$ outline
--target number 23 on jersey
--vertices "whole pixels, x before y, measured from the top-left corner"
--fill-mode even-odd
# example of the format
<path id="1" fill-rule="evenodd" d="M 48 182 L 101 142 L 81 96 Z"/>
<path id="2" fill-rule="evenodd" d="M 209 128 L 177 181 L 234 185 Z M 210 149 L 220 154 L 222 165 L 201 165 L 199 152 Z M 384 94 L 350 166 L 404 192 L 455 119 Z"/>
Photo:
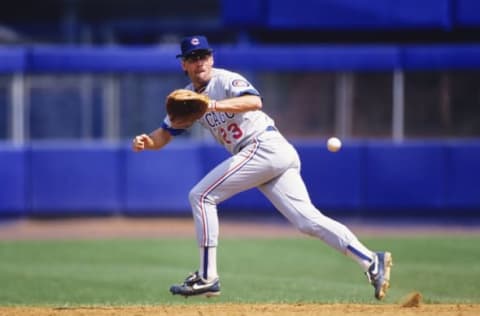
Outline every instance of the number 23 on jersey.
<path id="1" fill-rule="evenodd" d="M 232 144 L 233 139 L 237 140 L 243 136 L 243 132 L 239 126 L 235 123 L 231 123 L 225 127 L 221 127 L 219 128 L 219 132 L 224 143 L 228 144 Z"/>

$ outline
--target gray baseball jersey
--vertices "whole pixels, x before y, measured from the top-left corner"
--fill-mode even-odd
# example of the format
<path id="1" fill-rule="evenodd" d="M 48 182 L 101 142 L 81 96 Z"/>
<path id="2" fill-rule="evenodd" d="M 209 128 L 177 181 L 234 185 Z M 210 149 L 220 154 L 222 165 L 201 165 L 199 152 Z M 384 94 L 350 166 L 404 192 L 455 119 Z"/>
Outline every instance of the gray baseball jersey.
<path id="1" fill-rule="evenodd" d="M 215 112 L 208 112 L 198 121 L 202 126 L 209 130 L 215 139 L 227 149 L 230 153 L 234 154 L 257 135 L 268 127 L 274 126 L 274 122 L 264 111 L 249 111 L 241 113 Z M 236 73 L 222 69 L 214 68 L 212 71 L 212 77 L 209 83 L 201 92 L 207 95 L 210 99 L 219 100 L 240 96 L 248 94 L 253 95 L 260 95 L 258 91 L 242 76 Z M 194 91 L 192 83 L 185 88 Z M 168 115 L 165 119 L 165 124 L 170 125 Z"/>

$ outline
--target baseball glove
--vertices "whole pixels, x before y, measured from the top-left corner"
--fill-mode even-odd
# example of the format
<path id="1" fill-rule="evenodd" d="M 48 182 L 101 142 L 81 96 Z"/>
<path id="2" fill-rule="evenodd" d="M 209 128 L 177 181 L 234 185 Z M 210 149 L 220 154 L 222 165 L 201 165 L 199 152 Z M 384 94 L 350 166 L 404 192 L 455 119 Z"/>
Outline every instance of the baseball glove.
<path id="1" fill-rule="evenodd" d="M 166 103 L 166 111 L 169 117 L 173 127 L 180 128 L 186 128 L 190 126 L 205 114 L 209 106 L 210 100 L 206 95 L 200 94 L 190 90 L 184 89 L 176 89 L 167 96 Z"/>

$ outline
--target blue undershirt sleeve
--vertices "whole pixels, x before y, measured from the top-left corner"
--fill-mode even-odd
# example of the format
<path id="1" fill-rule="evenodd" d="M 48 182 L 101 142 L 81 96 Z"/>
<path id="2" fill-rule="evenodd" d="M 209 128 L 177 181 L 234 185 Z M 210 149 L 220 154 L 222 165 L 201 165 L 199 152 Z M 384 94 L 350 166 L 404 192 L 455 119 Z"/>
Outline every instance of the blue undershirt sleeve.
<path id="1" fill-rule="evenodd" d="M 163 122 L 162 123 L 161 128 L 162 128 L 170 133 L 170 135 L 175 136 L 179 135 L 185 132 L 185 129 L 177 129 L 170 127 L 165 121 Z"/>

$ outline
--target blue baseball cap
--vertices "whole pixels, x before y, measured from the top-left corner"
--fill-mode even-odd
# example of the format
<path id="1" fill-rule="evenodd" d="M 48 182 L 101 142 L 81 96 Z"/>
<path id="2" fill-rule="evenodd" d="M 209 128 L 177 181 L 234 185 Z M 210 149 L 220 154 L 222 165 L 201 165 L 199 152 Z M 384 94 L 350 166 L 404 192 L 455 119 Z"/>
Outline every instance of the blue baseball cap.
<path id="1" fill-rule="evenodd" d="M 210 53 L 214 50 L 210 46 L 206 37 L 201 35 L 192 36 L 186 37 L 181 41 L 181 53 L 175 57 L 180 58 L 185 58 L 189 56 L 197 54 L 206 52 Z"/>

